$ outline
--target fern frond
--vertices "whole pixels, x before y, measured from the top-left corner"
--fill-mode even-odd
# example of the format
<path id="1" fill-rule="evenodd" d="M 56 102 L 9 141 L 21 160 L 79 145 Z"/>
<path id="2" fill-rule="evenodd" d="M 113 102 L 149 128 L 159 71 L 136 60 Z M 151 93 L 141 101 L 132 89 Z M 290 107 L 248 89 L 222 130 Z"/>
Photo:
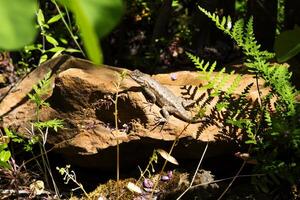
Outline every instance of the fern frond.
<path id="1" fill-rule="evenodd" d="M 268 126 L 271 127 L 272 125 L 272 121 L 270 113 L 266 110 L 265 109 L 264 115 L 264 119 Z"/>
<path id="2" fill-rule="evenodd" d="M 214 13 L 211 13 L 203 8 L 199 6 L 198 5 L 199 10 L 205 14 L 207 16 L 214 22 L 215 22 L 216 26 L 225 33 L 228 34 L 230 33 L 230 28 L 231 30 L 232 24 L 231 17 L 229 16 L 226 18 L 224 15 L 221 19 L 221 22 L 219 16 Z"/>
<path id="3" fill-rule="evenodd" d="M 197 69 L 201 70 L 201 72 L 203 72 L 205 76 L 205 78 L 208 82 L 210 78 L 212 73 L 215 69 L 217 65 L 217 63 L 215 62 L 212 64 L 209 63 L 211 62 L 206 62 L 206 64 L 204 60 L 201 60 L 200 62 L 200 58 L 188 52 L 186 53 L 187 55 L 191 60 Z"/>
<path id="4" fill-rule="evenodd" d="M 231 33 L 228 35 L 232 36 L 230 37 L 236 41 L 238 45 L 241 44 L 243 44 L 244 28 L 244 21 L 245 20 L 241 19 L 236 22 L 235 22 Z"/>
<path id="5" fill-rule="evenodd" d="M 254 35 L 253 26 L 253 16 L 249 19 L 245 27 L 243 19 L 241 19 L 235 22 L 232 29 L 226 29 L 225 26 L 226 23 L 224 18 L 220 24 L 219 17 L 214 14 L 212 14 L 203 8 L 199 7 L 200 11 L 206 15 L 213 21 L 214 21 L 217 27 L 236 41 L 237 45 L 241 47 L 244 53 L 247 57 L 245 65 L 249 68 L 249 71 L 254 73 L 261 77 L 265 80 L 268 85 L 272 87 L 275 93 L 276 93 L 281 104 L 278 108 L 279 109 L 286 112 L 289 116 L 296 112 L 295 111 L 294 101 L 295 97 L 295 88 L 291 86 L 289 81 L 290 75 L 286 68 L 280 65 L 275 68 L 270 66 L 272 65 L 268 61 L 276 55 L 276 54 L 265 51 L 260 50 L 260 46 L 257 42 Z"/>
<path id="6" fill-rule="evenodd" d="M 216 75 L 216 76 L 212 78 L 209 82 L 213 85 L 214 92 L 212 94 L 213 97 L 219 95 L 219 94 L 222 89 L 223 82 L 225 84 L 228 80 L 227 76 L 224 75 L 225 69 L 226 68 L 222 68 Z"/>
<path id="7" fill-rule="evenodd" d="M 217 62 L 210 64 L 210 62 L 204 62 L 204 60 L 200 60 L 199 57 L 196 56 L 190 53 L 186 53 L 191 60 L 197 69 L 198 69 L 204 74 L 204 78 L 209 83 L 202 87 L 203 88 L 208 89 L 212 89 L 215 91 L 211 93 L 211 96 L 216 96 L 220 94 L 220 92 L 226 90 L 223 86 L 228 85 L 229 80 L 232 76 L 234 72 L 233 72 L 229 75 L 225 75 L 225 68 L 223 68 L 214 76 L 211 74 L 214 72 L 217 65 Z M 237 87 L 239 83 L 240 77 L 236 77 L 233 83 L 229 85 L 230 93 L 232 93 Z"/>
<path id="8" fill-rule="evenodd" d="M 232 83 L 227 90 L 227 92 L 226 90 L 227 95 L 231 95 L 237 88 L 239 85 L 241 81 L 242 77 L 241 75 L 237 75 L 234 79 Z M 232 72 L 231 76 L 233 74 Z"/>
<path id="9" fill-rule="evenodd" d="M 197 69 L 199 69 L 203 71 L 204 71 L 204 66 L 203 68 L 204 60 L 201 60 L 200 62 L 200 58 L 188 52 L 186 52 L 186 54 L 193 63 Z"/>

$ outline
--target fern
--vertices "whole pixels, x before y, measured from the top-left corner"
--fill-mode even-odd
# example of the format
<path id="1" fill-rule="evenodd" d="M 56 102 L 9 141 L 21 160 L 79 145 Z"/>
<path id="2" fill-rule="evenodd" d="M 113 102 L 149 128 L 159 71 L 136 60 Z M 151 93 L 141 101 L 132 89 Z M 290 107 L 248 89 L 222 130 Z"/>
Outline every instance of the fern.
<path id="1" fill-rule="evenodd" d="M 246 144 L 252 144 L 252 154 L 256 153 L 259 164 L 256 168 L 259 172 L 268 174 L 269 175 L 255 182 L 261 190 L 268 192 L 268 188 L 273 182 L 280 183 L 279 178 L 288 182 L 294 184 L 296 180 L 295 177 L 300 177 L 300 171 L 299 167 L 300 163 L 300 126 L 299 122 L 300 116 L 300 108 L 295 102 L 296 91 L 290 82 L 291 74 L 288 69 L 284 64 L 273 64 L 269 61 L 276 55 L 267 51 L 262 51 L 255 38 L 253 28 L 253 20 L 252 16 L 246 23 L 243 19 L 237 20 L 231 28 L 232 20 L 228 17 L 224 17 L 220 20 L 218 16 L 207 11 L 199 6 L 200 11 L 210 18 L 214 22 L 216 26 L 236 42 L 246 56 L 246 61 L 245 65 L 248 69 L 248 71 L 254 74 L 256 78 L 261 78 L 265 81 L 265 85 L 271 89 L 270 93 L 260 99 L 261 101 L 258 107 L 253 107 L 253 114 L 248 113 L 244 113 L 244 117 L 239 117 L 242 112 L 246 112 L 247 108 L 244 95 L 249 92 L 249 87 L 239 99 L 235 99 L 235 103 L 238 107 L 235 109 L 226 100 L 230 99 L 231 94 L 237 86 L 238 79 L 237 78 L 227 90 L 225 96 L 225 101 L 222 102 L 219 107 L 227 106 L 229 114 L 226 122 L 242 129 L 247 133 L 248 137 Z M 271 100 L 275 95 L 276 101 L 275 106 L 276 112 L 270 107 Z M 199 59 L 193 58 L 192 61 L 198 65 L 203 65 L 204 62 Z M 218 87 L 224 84 L 219 84 Z"/>
<path id="2" fill-rule="evenodd" d="M 221 29 L 224 33 L 229 34 L 230 32 L 231 26 L 232 28 L 231 18 L 229 15 L 226 19 L 226 17 L 222 17 L 221 22 L 220 21 L 219 15 L 218 17 L 215 13 L 212 14 L 206 10 L 199 6 L 198 8 L 199 8 L 201 12 L 202 12 L 206 15 L 214 22 L 215 22 L 215 23 L 219 29 Z"/>
<path id="3" fill-rule="evenodd" d="M 34 85 L 33 88 L 33 94 L 28 94 L 29 99 L 35 103 L 38 109 L 42 106 L 49 106 L 42 97 L 49 92 L 51 81 L 51 71 L 50 71 L 45 75 L 44 79 L 40 80 L 37 85 Z"/>
<path id="4" fill-rule="evenodd" d="M 228 84 L 229 80 L 232 77 L 229 75 L 225 76 L 225 68 L 222 68 L 216 75 L 212 75 L 212 74 L 215 70 L 217 63 L 215 62 L 214 61 L 211 65 L 210 62 L 205 62 L 204 60 L 200 60 L 200 58 L 190 53 L 187 53 L 187 55 L 191 60 L 197 69 L 199 69 L 204 77 L 204 78 L 208 83 L 201 88 L 206 89 L 213 89 L 214 91 L 211 95 L 211 96 L 215 96 L 219 95 L 222 90 L 223 90 L 225 85 Z M 234 79 L 233 83 L 235 83 L 228 86 L 231 88 L 231 92 L 235 90 L 235 89 L 238 85 L 239 76 L 238 76 Z"/>
<path id="5" fill-rule="evenodd" d="M 47 128 L 51 128 L 55 131 L 57 132 L 58 130 L 58 128 L 63 128 L 63 120 L 59 119 L 52 119 L 54 120 L 50 120 L 43 122 L 35 122 L 33 123 L 34 127 L 35 127 L 42 130 L 42 129 Z"/>
<path id="6" fill-rule="evenodd" d="M 282 112 L 286 112 L 288 117 L 295 113 L 295 108 L 294 104 L 295 96 L 295 89 L 291 85 L 289 81 L 291 75 L 285 66 L 281 65 L 272 66 L 268 60 L 274 57 L 275 55 L 267 51 L 261 51 L 260 46 L 255 39 L 253 28 L 253 18 L 251 17 L 248 21 L 245 28 L 244 20 L 241 19 L 235 22 L 232 29 L 227 25 L 232 23 L 230 18 L 223 17 L 221 24 L 218 16 L 207 11 L 199 6 L 199 9 L 213 21 L 215 22 L 216 26 L 226 34 L 230 36 L 242 49 L 244 53 L 247 57 L 247 63 L 245 63 L 249 70 L 263 78 L 266 82 L 266 84 L 272 88 L 277 97 L 281 103 L 279 110 Z"/>

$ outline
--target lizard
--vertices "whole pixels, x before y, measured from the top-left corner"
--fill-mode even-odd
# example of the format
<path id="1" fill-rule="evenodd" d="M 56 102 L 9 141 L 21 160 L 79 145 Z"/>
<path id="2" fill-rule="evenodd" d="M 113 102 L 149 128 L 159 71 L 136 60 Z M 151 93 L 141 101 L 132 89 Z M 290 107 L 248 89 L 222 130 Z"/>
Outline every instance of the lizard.
<path id="1" fill-rule="evenodd" d="M 157 103 L 161 108 L 162 114 L 164 118 L 160 121 L 162 122 L 166 122 L 170 114 L 174 115 L 175 117 L 179 118 L 184 121 L 192 123 L 204 122 L 208 120 L 198 119 L 194 119 L 194 118 L 188 110 L 186 110 L 187 105 L 185 100 L 180 97 L 176 96 L 171 90 L 164 86 L 160 83 L 152 78 L 150 75 L 143 73 L 138 70 L 134 70 L 129 73 L 129 76 L 140 85 L 144 88 L 144 90 L 146 93 L 151 99 L 153 103 Z"/>

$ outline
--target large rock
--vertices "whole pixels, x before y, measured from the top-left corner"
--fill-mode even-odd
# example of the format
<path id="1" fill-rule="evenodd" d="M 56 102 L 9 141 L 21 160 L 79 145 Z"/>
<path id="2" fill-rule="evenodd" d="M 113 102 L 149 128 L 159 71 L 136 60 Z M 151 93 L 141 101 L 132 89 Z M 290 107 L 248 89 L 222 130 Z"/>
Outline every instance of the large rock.
<path id="1" fill-rule="evenodd" d="M 48 143 L 55 146 L 56 151 L 60 153 L 71 163 L 86 167 L 97 167 L 108 170 L 115 166 L 115 147 L 119 142 L 121 154 L 121 162 L 124 166 L 131 167 L 147 161 L 154 148 L 168 149 L 176 138 L 180 138 L 179 142 L 174 151 L 174 156 L 178 159 L 200 159 L 205 142 L 212 143 L 206 156 L 215 156 L 231 152 L 235 147 L 234 139 L 241 138 L 240 131 L 232 127 L 224 122 L 230 112 L 225 110 L 217 111 L 215 107 L 219 97 L 210 98 L 207 91 L 200 90 L 196 87 L 204 83 L 199 77 L 200 73 L 184 71 L 169 74 L 160 74 L 153 77 L 171 90 L 177 95 L 197 102 L 197 108 L 191 108 L 191 113 L 196 113 L 199 108 L 212 120 L 208 123 L 197 123 L 189 124 L 171 115 L 167 124 L 156 124 L 161 115 L 159 106 L 147 102 L 148 97 L 144 94 L 142 88 L 127 75 L 122 81 L 120 72 L 129 70 L 106 66 L 98 67 L 87 61 L 67 56 L 63 56 L 47 62 L 34 71 L 14 88 L 14 92 L 7 94 L 0 104 L 0 114 L 3 118 L 1 127 L 12 127 L 21 133 L 25 133 L 31 121 L 35 120 L 35 108 L 33 103 L 29 101 L 26 95 L 31 89 L 33 84 L 37 83 L 48 70 L 52 70 L 52 76 L 55 83 L 47 98 L 51 106 L 42 108 L 40 120 L 45 120 L 56 118 L 64 120 L 64 128 L 48 134 Z M 239 115 L 248 115 L 250 112 L 257 95 L 255 88 L 251 88 L 248 105 L 245 105 L 245 110 Z M 245 75 L 236 91 L 237 95 L 248 85 L 256 81 L 249 75 Z M 117 107 L 119 132 L 115 130 L 115 109 L 114 100 L 118 91 L 119 97 Z M 234 108 L 234 101 L 230 107 Z M 120 83 L 119 89 L 115 86 Z M 233 74 L 230 79 L 233 80 Z"/>

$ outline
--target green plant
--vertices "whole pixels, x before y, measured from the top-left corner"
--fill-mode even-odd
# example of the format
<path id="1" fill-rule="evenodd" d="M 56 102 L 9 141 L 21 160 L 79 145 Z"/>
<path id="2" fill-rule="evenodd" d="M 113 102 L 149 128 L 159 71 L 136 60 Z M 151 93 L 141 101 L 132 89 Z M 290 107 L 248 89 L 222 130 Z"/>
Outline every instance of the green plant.
<path id="1" fill-rule="evenodd" d="M 32 42 L 33 42 L 37 32 L 35 28 L 35 21 L 34 23 L 35 13 L 37 8 L 37 4 L 36 0 L 13 1 L 9 1 L 1 0 L 0 3 L 0 19 L 2 27 L 0 31 L 0 49 L 14 50 L 19 49 Z"/>
<path id="2" fill-rule="evenodd" d="M 37 121 L 39 121 L 39 112 L 42 106 L 49 106 L 49 105 L 43 98 L 43 96 L 47 94 L 51 88 L 51 71 L 49 71 L 45 76 L 43 80 L 39 81 L 38 84 L 33 86 L 33 94 L 28 94 L 28 96 L 32 102 L 34 102 L 36 106 L 36 111 Z"/>
<path id="3" fill-rule="evenodd" d="M 58 2 L 70 10 L 74 15 L 80 30 L 83 43 L 88 56 L 91 60 L 98 64 L 102 63 L 103 61 L 99 38 L 103 38 L 118 22 L 122 14 L 123 5 L 121 0 L 104 0 L 100 1 L 94 0 L 87 0 L 83 1 L 75 0 L 71 2 L 70 0 L 59 0 Z M 19 49 L 33 42 L 37 32 L 34 26 L 34 20 L 35 12 L 37 12 L 37 5 L 36 0 L 25 0 L 20 3 L 14 1 L 8 2 L 4 1 L 0 1 L 0 19 L 5 28 L 1 29 L 0 34 L 1 37 L 0 42 L 1 43 L 0 48 L 7 49 Z M 57 48 L 58 44 L 57 40 L 46 32 L 47 26 L 62 17 L 61 13 L 55 16 L 45 23 L 44 18 L 41 11 L 38 11 L 38 23 L 41 30 L 41 35 L 51 44 L 55 47 L 47 51 L 58 53 L 68 49 Z M 57 6 L 56 1 L 52 0 L 53 3 Z M 71 33 L 70 29 L 67 25 L 68 32 Z M 39 46 L 34 48 L 40 49 L 42 47 Z M 42 60 L 46 59 L 45 53 Z M 75 36 L 71 34 L 73 40 Z"/>
<path id="4" fill-rule="evenodd" d="M 10 171 L 2 171 L 10 176 L 13 179 L 17 179 L 23 176 L 17 177 L 16 174 L 20 174 L 19 168 L 20 169 L 26 166 L 24 165 L 32 160 L 35 160 L 45 178 L 46 183 L 50 186 L 47 174 L 51 176 L 52 184 L 58 197 L 59 197 L 59 192 L 54 180 L 50 167 L 50 163 L 47 155 L 48 151 L 47 151 L 45 146 L 47 139 L 48 134 L 50 129 L 57 131 L 58 129 L 63 127 L 63 121 L 58 119 L 54 119 L 46 121 L 40 121 L 39 118 L 40 111 L 43 106 L 50 106 L 45 100 L 47 92 L 48 93 L 51 86 L 51 71 L 45 75 L 45 78 L 38 82 L 38 84 L 33 86 L 33 93 L 28 95 L 30 100 L 33 101 L 36 106 L 36 120 L 31 123 L 31 128 L 25 128 L 29 134 L 19 134 L 7 128 L 4 128 L 5 135 L 1 136 L 2 141 L 0 144 L 0 166 Z M 8 149 L 8 145 L 10 142 L 17 143 L 24 145 L 24 151 L 33 153 L 33 157 L 19 166 L 17 165 L 11 155 L 13 151 L 13 148 Z M 40 150 L 39 155 L 35 156 L 35 151 L 33 151 L 34 144 L 38 144 Z M 42 157 L 42 163 L 36 158 Z M 18 187 L 18 184 L 15 185 Z"/>
<path id="5" fill-rule="evenodd" d="M 158 157 L 157 152 L 158 151 L 154 150 L 151 157 L 150 158 L 148 163 L 146 167 L 143 171 L 139 168 L 141 176 L 140 174 L 140 176 L 138 180 L 137 181 L 138 184 L 141 185 L 141 179 L 145 179 L 146 178 L 145 176 L 147 175 L 147 178 L 151 177 L 152 173 L 156 172 L 155 171 L 154 165 L 153 164 L 158 162 Z"/>
<path id="6" fill-rule="evenodd" d="M 253 182 L 260 188 L 264 188 L 264 191 L 269 192 L 272 187 L 281 181 L 274 181 L 278 179 L 288 182 L 292 185 L 296 181 L 300 174 L 300 155 L 299 148 L 300 142 L 299 115 L 297 111 L 299 108 L 295 101 L 295 96 L 297 92 L 290 82 L 291 74 L 284 64 L 274 64 L 270 62 L 275 54 L 260 50 L 260 45 L 256 42 L 253 31 L 253 20 L 251 17 L 246 24 L 242 19 L 238 20 L 233 24 L 230 17 L 224 17 L 220 19 L 216 14 L 212 14 L 199 6 L 200 11 L 209 17 L 215 23 L 217 27 L 234 40 L 244 53 L 246 58 L 245 65 L 250 73 L 252 73 L 256 79 L 256 87 L 259 94 L 257 107 L 253 107 L 253 112 L 241 118 L 237 118 L 238 112 L 242 112 L 246 102 L 243 96 L 249 92 L 249 88 L 245 88 L 244 93 L 240 99 L 244 104 L 237 103 L 238 107 L 234 115 L 229 114 L 229 118 L 226 122 L 243 130 L 248 134 L 248 138 L 245 143 L 249 145 L 249 153 L 258 160 L 255 170 L 267 174 L 267 176 L 253 178 Z M 262 78 L 265 82 L 264 86 L 267 86 L 271 89 L 269 95 L 262 96 L 261 91 L 261 87 L 258 83 L 258 78 Z M 208 69 L 209 64 L 203 65 L 205 63 L 194 56 L 189 55 L 193 62 L 202 70 Z M 208 81 L 208 87 L 216 90 L 220 90 L 220 82 L 224 82 L 225 78 L 215 84 L 215 81 Z M 232 87 L 227 95 L 228 90 L 225 90 L 225 96 L 230 97 L 230 94 L 235 87 Z M 220 104 L 228 108 L 228 98 L 225 98 L 225 103 Z M 235 177 L 220 197 L 224 195 L 235 179 Z M 238 176 L 246 162 L 245 160 L 236 176 Z M 214 69 L 216 64 L 212 64 L 210 69 Z M 274 98 L 276 99 L 276 104 L 271 104 Z M 208 73 L 208 79 L 212 76 Z M 219 74 L 223 71 L 222 69 Z"/>
<path id="7" fill-rule="evenodd" d="M 81 52 L 84 56 L 84 54 L 80 46 L 77 42 L 77 37 L 72 34 L 72 32 L 70 33 L 72 37 L 73 40 L 77 46 L 79 50 L 67 47 L 63 47 L 63 46 L 67 46 L 68 44 L 66 39 L 61 37 L 56 39 L 53 31 L 49 31 L 56 25 L 54 24 L 60 21 L 60 20 L 64 21 L 64 16 L 59 9 L 59 14 L 53 16 L 49 19 L 46 21 L 45 17 L 42 10 L 40 8 L 37 12 L 37 17 L 38 27 L 40 30 L 40 34 L 42 38 L 42 42 L 40 43 L 25 46 L 24 51 L 28 56 L 32 56 L 34 51 L 38 50 L 41 54 L 38 65 L 39 64 L 40 64 L 48 59 L 48 58 L 51 54 L 51 58 L 57 57 L 59 55 L 64 52 L 74 53 L 75 52 Z M 66 28 L 69 30 L 68 24 L 65 24 Z M 47 46 L 49 46 L 52 48 L 47 49 Z"/>
<path id="8" fill-rule="evenodd" d="M 10 169 L 11 167 L 10 163 L 8 162 L 11 156 L 11 153 L 9 149 L 8 150 L 8 145 L 9 141 L 8 137 L 4 136 L 3 135 L 0 139 L 1 139 L 0 146 L 0 167 L 2 167 L 6 169 Z"/>
<path id="9" fill-rule="evenodd" d="M 115 130 L 117 134 L 121 134 L 120 133 L 118 125 L 118 108 L 119 92 L 121 85 L 123 81 L 127 74 L 126 75 L 126 71 L 123 71 L 120 75 L 120 77 L 118 81 L 114 84 L 116 89 L 115 99 L 112 100 L 114 105 L 114 114 L 115 126 Z M 120 174 L 120 154 L 119 139 L 117 135 L 116 139 L 117 143 L 117 155 L 116 159 L 117 163 L 116 169 L 117 169 L 116 175 L 117 179 L 116 181 L 117 185 L 117 198 L 121 197 L 120 196 L 119 178 Z"/>
<path id="10" fill-rule="evenodd" d="M 42 80 L 38 82 L 38 84 L 33 86 L 33 89 L 34 93 L 32 94 L 28 94 L 29 97 L 31 101 L 35 103 L 36 107 L 36 121 L 32 123 L 32 129 L 28 131 L 32 138 L 38 138 L 33 142 L 39 144 L 40 152 L 42 160 L 42 166 L 44 167 L 40 167 L 42 172 L 44 173 L 46 182 L 48 183 L 47 173 L 47 171 L 50 176 L 52 181 L 53 186 L 57 195 L 59 196 L 59 192 L 54 180 L 53 177 L 50 166 L 50 163 L 47 155 L 47 151 L 45 147 L 49 130 L 51 128 L 55 131 L 59 130 L 57 129 L 63 127 L 63 120 L 58 119 L 54 119 L 42 122 L 40 121 L 39 116 L 41 108 L 44 106 L 48 107 L 49 105 L 45 100 L 45 95 L 49 92 L 51 85 L 51 71 L 49 71 Z M 39 163 L 38 160 L 37 163 Z M 38 133 L 35 132 L 37 131 Z"/>
<path id="11" fill-rule="evenodd" d="M 231 74 L 234 74 L 234 70 L 229 74 L 226 75 L 224 72 L 225 72 L 225 68 L 222 68 L 216 75 L 212 75 L 217 65 L 217 63 L 215 62 L 211 64 L 207 61 L 206 64 L 204 60 L 200 60 L 197 56 L 190 54 L 192 53 L 187 53 L 187 56 L 191 59 L 194 64 L 196 68 L 200 70 L 200 78 L 209 82 L 205 85 L 201 87 L 201 89 L 212 90 L 211 96 L 217 96 L 221 94 L 221 92 L 225 90 L 224 88 L 226 85 L 226 95 L 229 96 L 233 93 L 238 86 L 242 76 L 238 75 L 232 80 L 234 81 L 228 79 L 232 78 Z M 229 81 L 233 81 L 232 82 L 230 85 Z"/>

